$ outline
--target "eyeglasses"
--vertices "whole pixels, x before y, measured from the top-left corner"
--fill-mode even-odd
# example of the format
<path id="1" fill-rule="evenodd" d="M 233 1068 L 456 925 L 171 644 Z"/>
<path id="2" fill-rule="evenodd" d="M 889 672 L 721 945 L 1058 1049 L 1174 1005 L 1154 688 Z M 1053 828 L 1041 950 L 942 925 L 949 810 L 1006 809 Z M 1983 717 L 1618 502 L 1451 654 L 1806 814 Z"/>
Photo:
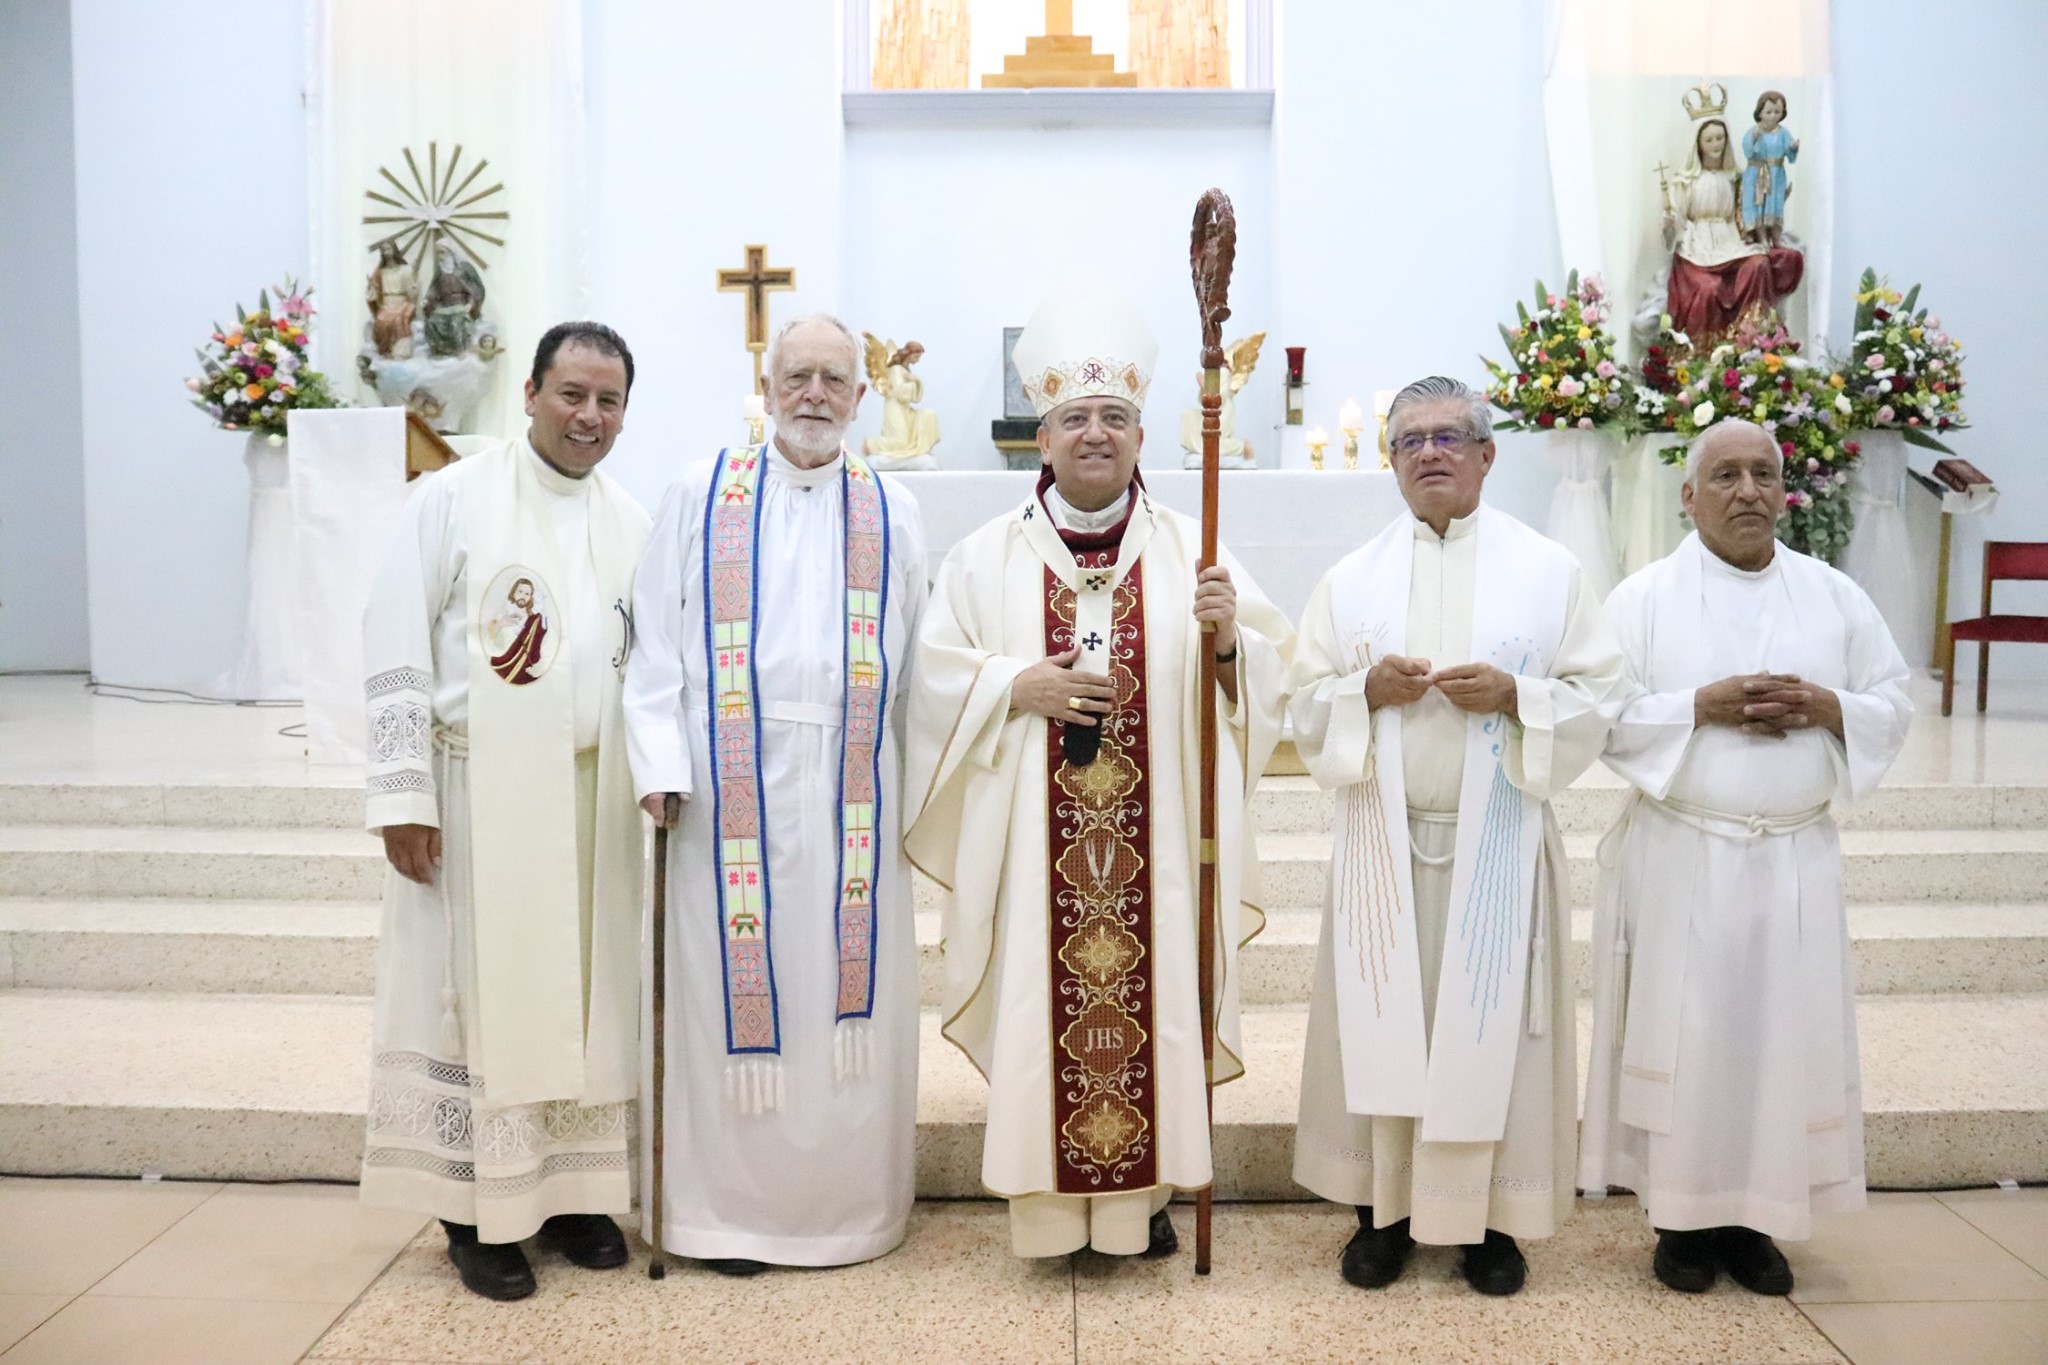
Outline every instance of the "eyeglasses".
<path id="1" fill-rule="evenodd" d="M 1404 455 L 1413 456 L 1428 448 L 1447 453 L 1469 447 L 1477 443 L 1469 432 L 1461 430 L 1446 430 L 1434 432 L 1417 432 L 1404 434 L 1393 442 L 1393 448 Z"/>

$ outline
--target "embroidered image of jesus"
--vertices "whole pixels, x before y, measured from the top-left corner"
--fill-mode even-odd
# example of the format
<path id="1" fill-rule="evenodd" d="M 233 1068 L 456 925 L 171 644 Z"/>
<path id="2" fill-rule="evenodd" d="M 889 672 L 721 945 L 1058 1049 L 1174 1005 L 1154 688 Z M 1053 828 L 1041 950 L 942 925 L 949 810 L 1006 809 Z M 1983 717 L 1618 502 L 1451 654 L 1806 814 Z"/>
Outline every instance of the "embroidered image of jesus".
<path id="1" fill-rule="evenodd" d="M 536 681 L 548 666 L 548 610 L 533 577 L 519 576 L 513 582 L 504 597 L 504 605 L 483 624 L 491 670 L 506 681 L 519 686 Z"/>

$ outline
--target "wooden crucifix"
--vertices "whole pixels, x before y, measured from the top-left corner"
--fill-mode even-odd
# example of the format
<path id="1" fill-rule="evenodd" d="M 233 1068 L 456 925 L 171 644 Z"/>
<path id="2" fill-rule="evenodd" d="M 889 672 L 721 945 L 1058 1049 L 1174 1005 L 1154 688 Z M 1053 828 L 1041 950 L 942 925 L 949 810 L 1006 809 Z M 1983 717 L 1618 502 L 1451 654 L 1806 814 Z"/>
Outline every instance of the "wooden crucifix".
<path id="1" fill-rule="evenodd" d="M 769 343 L 768 314 L 768 294 L 773 291 L 793 290 L 796 286 L 794 269 L 769 267 L 766 263 L 767 249 L 764 244 L 750 244 L 745 247 L 745 264 L 742 268 L 718 270 L 718 292 L 742 292 L 746 294 L 745 317 L 745 348 L 752 355 L 755 393 L 761 392 L 763 359 Z"/>

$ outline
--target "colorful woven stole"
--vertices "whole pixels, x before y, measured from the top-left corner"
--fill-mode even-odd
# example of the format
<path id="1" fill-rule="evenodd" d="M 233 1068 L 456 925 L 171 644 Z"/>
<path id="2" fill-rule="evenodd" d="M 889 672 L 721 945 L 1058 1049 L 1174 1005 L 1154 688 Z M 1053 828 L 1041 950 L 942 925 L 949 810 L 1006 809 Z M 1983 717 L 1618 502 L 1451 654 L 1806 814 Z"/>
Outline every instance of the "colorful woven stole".
<path id="1" fill-rule="evenodd" d="M 771 937 L 772 886 L 765 843 L 766 814 L 759 774 L 761 704 L 752 648 L 760 628 L 757 557 L 765 447 L 722 451 L 711 481 L 704 526 L 705 631 L 711 690 L 708 725 L 727 1039 L 729 1093 L 745 1112 L 781 1108 L 780 1034 Z M 872 1042 L 867 1025 L 873 1010 L 877 864 L 875 840 L 881 816 L 880 739 L 890 671 L 881 643 L 887 604 L 888 521 L 885 498 L 871 467 L 849 452 L 844 455 L 845 587 L 841 753 L 837 798 L 838 874 L 835 1070 L 839 1077 L 864 1074 L 872 1067 Z"/>

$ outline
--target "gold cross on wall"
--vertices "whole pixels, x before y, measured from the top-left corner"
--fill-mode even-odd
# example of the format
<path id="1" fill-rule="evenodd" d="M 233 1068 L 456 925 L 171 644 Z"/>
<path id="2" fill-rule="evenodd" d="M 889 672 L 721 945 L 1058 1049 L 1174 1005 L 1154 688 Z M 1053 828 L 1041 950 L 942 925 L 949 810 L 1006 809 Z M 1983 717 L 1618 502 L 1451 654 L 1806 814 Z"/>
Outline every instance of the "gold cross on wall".
<path id="1" fill-rule="evenodd" d="M 755 390 L 760 391 L 762 359 L 768 345 L 768 294 L 773 291 L 794 290 L 796 282 L 793 269 L 766 266 L 767 248 L 759 243 L 745 246 L 745 266 L 737 269 L 719 269 L 717 289 L 721 292 L 741 292 L 746 294 L 745 319 L 745 347 L 753 356 Z"/>

